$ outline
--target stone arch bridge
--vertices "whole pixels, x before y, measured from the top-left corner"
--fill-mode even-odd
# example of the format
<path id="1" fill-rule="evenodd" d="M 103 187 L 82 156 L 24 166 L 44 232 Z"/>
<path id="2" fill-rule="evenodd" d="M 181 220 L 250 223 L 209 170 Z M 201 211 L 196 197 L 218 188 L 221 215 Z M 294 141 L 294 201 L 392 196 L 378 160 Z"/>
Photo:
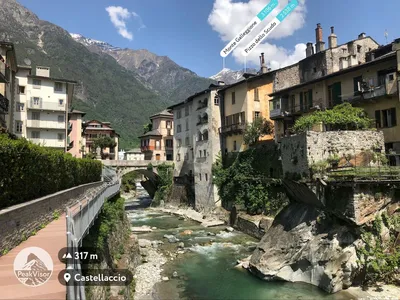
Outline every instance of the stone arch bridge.
<path id="1" fill-rule="evenodd" d="M 149 164 L 153 165 L 153 170 L 156 174 L 157 172 L 157 166 L 162 164 L 173 165 L 173 161 L 141 160 L 102 160 L 103 165 L 115 169 L 118 175 L 122 177 L 124 175 L 130 172 L 135 171 L 142 169 L 146 169 L 146 171 Z"/>

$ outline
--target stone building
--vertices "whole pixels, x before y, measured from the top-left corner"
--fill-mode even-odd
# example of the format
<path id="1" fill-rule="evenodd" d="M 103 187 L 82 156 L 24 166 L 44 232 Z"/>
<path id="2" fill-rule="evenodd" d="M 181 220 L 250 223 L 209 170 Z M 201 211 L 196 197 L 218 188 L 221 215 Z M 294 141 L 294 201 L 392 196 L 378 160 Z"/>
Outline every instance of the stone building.
<path id="1" fill-rule="evenodd" d="M 174 175 L 176 183 L 189 183 L 194 187 L 195 199 L 195 209 L 202 211 L 206 211 L 212 209 L 215 205 L 219 205 L 217 190 L 212 181 L 212 166 L 220 152 L 220 138 L 218 132 L 221 123 L 220 112 L 220 103 L 217 91 L 225 85 L 221 82 L 217 85 L 211 84 L 208 89 L 197 93 L 182 102 L 170 107 L 173 111 L 175 128 L 174 133 L 174 151 L 175 155 L 174 162 Z"/>
<path id="2" fill-rule="evenodd" d="M 71 128 L 68 122 L 68 113 L 72 104 L 75 81 L 64 79 L 51 77 L 50 68 L 37 66 L 35 74 L 32 74 L 31 67 L 24 67 L 20 66 L 16 75 L 16 81 L 17 85 L 16 92 L 12 132 L 18 136 L 26 138 L 34 143 L 47 147 L 61 149 L 63 149 L 66 153 L 69 148 L 68 134 Z"/>
<path id="3" fill-rule="evenodd" d="M 290 135 L 290 129 L 298 118 L 314 111 L 329 108 L 344 102 L 351 102 L 354 106 L 363 107 L 378 129 L 384 133 L 386 151 L 400 154 L 400 129 L 397 121 L 400 117 L 400 109 L 397 72 L 400 47 L 399 41 L 394 42 L 366 53 L 366 59 L 364 63 L 355 65 L 304 83 L 298 84 L 271 94 L 273 98 L 271 101 L 274 108 L 270 115 L 275 122 L 275 135 L 278 140 L 286 135 Z M 400 164 L 398 156 L 394 155 L 391 159 L 393 164 Z"/>
<path id="4" fill-rule="evenodd" d="M 274 73 L 267 69 L 263 52 L 260 57 L 261 68 L 259 74 L 244 74 L 244 79 L 234 84 L 228 86 L 220 90 L 219 94 L 221 99 L 221 127 L 219 131 L 221 135 L 221 146 L 224 153 L 236 152 L 245 150 L 248 147 L 244 144 L 243 133 L 248 123 L 252 123 L 257 118 L 264 118 L 268 120 L 270 115 L 269 111 L 270 99 L 269 95 L 273 90 L 273 83 Z M 273 135 L 266 135 L 259 140 L 273 140 Z"/>
<path id="5" fill-rule="evenodd" d="M 139 137 L 141 141 L 141 150 L 144 155 L 144 160 L 150 160 L 173 161 L 173 115 L 169 110 L 165 110 L 150 117 L 152 129 Z"/>
<path id="6" fill-rule="evenodd" d="M 5 128 L 12 133 L 13 123 L 13 118 L 15 111 L 15 102 L 14 100 L 15 96 L 16 80 L 15 76 L 17 71 L 17 66 L 16 55 L 13 43 L 7 42 L 0 42 L 0 109 L 0 128 Z"/>

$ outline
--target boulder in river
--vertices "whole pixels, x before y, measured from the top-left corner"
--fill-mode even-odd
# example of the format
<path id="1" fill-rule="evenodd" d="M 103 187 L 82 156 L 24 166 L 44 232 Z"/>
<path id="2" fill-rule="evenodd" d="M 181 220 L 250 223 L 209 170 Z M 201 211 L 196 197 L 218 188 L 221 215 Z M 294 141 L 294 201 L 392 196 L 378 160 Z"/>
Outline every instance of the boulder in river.
<path id="1" fill-rule="evenodd" d="M 191 230 L 183 230 L 185 231 L 181 232 L 181 235 L 190 235 L 194 232 Z"/>
<path id="2" fill-rule="evenodd" d="M 234 228 L 232 227 L 226 227 L 225 231 L 226 230 L 228 232 L 233 232 L 234 230 Z"/>
<path id="3" fill-rule="evenodd" d="M 180 240 L 175 237 L 174 235 L 164 235 L 164 239 L 165 238 L 171 243 L 176 243 L 180 241 Z"/>
<path id="4" fill-rule="evenodd" d="M 272 225 L 261 240 L 250 259 L 249 267 L 250 271 L 265 280 L 283 280 L 293 282 L 303 282 L 315 285 L 330 293 L 334 293 L 351 286 L 359 267 L 357 262 L 356 247 L 360 241 L 359 236 L 351 225 L 345 225 L 332 216 L 327 216 L 315 207 L 302 203 L 292 203 L 282 210 L 276 217 Z"/>
<path id="5" fill-rule="evenodd" d="M 152 246 L 152 242 L 150 240 L 144 239 L 139 239 L 138 242 L 140 248 L 145 248 L 150 247 Z"/>

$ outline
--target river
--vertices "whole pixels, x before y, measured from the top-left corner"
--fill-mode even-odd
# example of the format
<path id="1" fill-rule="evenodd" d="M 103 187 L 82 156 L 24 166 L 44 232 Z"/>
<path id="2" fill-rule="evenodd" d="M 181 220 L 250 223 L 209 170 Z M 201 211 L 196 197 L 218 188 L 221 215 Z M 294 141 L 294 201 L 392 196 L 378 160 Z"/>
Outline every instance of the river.
<path id="1" fill-rule="evenodd" d="M 354 298 L 344 291 L 333 295 L 328 294 L 314 286 L 306 284 L 282 282 L 268 282 L 260 280 L 242 268 L 235 267 L 238 259 L 242 259 L 250 255 L 257 244 L 257 240 L 238 231 L 228 232 L 225 226 L 221 226 L 209 228 L 204 228 L 196 222 L 153 210 L 144 208 L 148 202 L 144 192 L 139 191 L 139 197 L 131 200 L 127 206 L 129 210 L 128 216 L 133 227 L 148 226 L 155 228 L 152 232 L 137 234 L 139 239 L 144 239 L 152 241 L 163 241 L 163 244 L 158 247 L 157 251 L 166 257 L 167 263 L 162 266 L 161 276 L 168 277 L 168 281 L 160 281 L 154 285 L 152 298 L 161 299 L 283 299 L 329 299 L 341 300 Z M 171 243 L 163 235 L 173 236 L 177 238 L 179 242 Z M 179 248 L 180 242 L 184 242 L 184 249 Z M 135 280 L 148 280 L 142 277 Z"/>

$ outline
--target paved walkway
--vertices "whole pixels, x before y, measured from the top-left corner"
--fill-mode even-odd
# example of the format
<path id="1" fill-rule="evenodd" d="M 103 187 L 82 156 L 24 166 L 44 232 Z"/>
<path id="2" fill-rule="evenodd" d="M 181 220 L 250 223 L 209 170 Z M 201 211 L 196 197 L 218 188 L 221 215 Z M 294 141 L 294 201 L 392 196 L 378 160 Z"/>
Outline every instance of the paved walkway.
<path id="1" fill-rule="evenodd" d="M 38 231 L 36 235 L 29 238 L 4 256 L 0 257 L 0 299 L 11 299 L 15 300 L 20 299 L 43 300 L 50 299 L 55 300 L 61 299 L 66 300 L 66 287 L 59 282 L 58 278 L 59 272 L 65 269 L 65 264 L 58 259 L 58 252 L 62 249 L 66 247 L 66 220 L 64 214 L 58 219 L 50 223 L 43 229 Z M 48 252 L 52 258 L 54 266 L 53 272 L 49 281 L 42 285 L 37 287 L 30 287 L 26 286 L 19 281 L 14 274 L 13 265 L 15 257 L 20 251 L 27 247 L 40 247 Z"/>

